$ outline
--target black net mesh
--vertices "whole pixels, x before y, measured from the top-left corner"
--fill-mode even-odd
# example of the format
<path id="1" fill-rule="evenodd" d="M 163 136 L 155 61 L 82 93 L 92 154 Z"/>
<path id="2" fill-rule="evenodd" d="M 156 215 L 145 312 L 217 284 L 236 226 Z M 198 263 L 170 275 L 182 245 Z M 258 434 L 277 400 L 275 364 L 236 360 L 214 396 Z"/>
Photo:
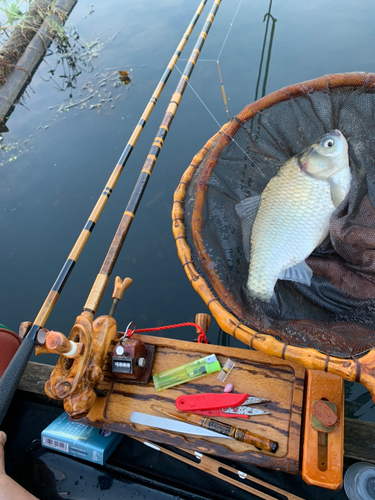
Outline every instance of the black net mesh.
<path id="1" fill-rule="evenodd" d="M 187 238 L 195 266 L 224 307 L 246 325 L 261 332 L 274 331 L 277 339 L 288 344 L 304 347 L 312 347 L 321 352 L 340 357 L 360 356 L 375 346 L 375 149 L 375 89 L 354 86 L 306 92 L 299 96 L 272 105 L 241 124 L 232 141 L 214 158 L 217 139 L 191 178 L 185 197 L 184 216 Z M 261 302 L 250 297 L 246 287 L 249 264 L 244 250 L 241 222 L 235 206 L 245 198 L 261 192 L 269 181 L 286 161 L 317 141 L 321 135 L 338 128 L 346 138 L 349 146 L 349 160 L 353 178 L 348 198 L 336 210 L 331 218 L 329 243 L 315 249 L 307 261 L 314 274 L 310 286 L 288 281 L 278 280 L 275 289 L 280 308 L 277 314 L 271 313 Z M 197 182 L 201 184 L 208 162 L 216 163 L 207 183 L 202 218 L 199 222 L 193 213 L 196 204 Z M 201 235 L 207 259 L 196 249 L 196 238 L 194 234 L 197 229 Z M 217 283 L 209 273 L 212 268 L 215 272 L 225 292 L 218 293 Z"/>

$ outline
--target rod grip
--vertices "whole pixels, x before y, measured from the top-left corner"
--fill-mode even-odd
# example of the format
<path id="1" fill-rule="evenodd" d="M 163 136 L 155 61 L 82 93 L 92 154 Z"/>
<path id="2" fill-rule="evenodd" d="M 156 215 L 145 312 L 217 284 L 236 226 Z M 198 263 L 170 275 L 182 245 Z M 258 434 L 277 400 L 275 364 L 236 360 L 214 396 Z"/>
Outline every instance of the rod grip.
<path id="1" fill-rule="evenodd" d="M 0 379 L 0 426 L 4 418 L 10 405 L 24 371 L 35 346 L 35 338 L 29 333 L 22 342 L 20 346 Z"/>

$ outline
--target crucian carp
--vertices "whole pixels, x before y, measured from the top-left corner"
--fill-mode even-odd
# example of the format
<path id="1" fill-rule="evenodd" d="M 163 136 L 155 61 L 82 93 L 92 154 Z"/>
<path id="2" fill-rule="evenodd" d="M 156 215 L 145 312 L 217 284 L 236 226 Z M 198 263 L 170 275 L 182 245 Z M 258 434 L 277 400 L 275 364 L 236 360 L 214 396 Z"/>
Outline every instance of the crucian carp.
<path id="1" fill-rule="evenodd" d="M 261 195 L 246 198 L 235 207 L 242 220 L 243 231 L 250 235 L 250 259 L 247 286 L 250 296 L 269 303 L 274 295 L 274 288 L 278 279 L 290 280 L 310 285 L 312 272 L 304 260 L 329 236 L 329 222 L 332 214 L 345 198 L 349 191 L 352 177 L 349 165 L 347 140 L 339 130 L 333 130 L 299 154 L 287 161 L 267 184 Z"/>

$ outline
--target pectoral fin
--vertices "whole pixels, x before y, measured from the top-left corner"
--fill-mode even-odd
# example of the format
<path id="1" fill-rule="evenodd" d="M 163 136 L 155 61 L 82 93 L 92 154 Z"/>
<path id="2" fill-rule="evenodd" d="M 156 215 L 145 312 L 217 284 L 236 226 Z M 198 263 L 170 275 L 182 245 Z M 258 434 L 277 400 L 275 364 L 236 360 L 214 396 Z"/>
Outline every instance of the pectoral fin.
<path id="1" fill-rule="evenodd" d="M 307 265 L 305 261 L 304 261 L 296 265 L 288 268 L 279 276 L 279 279 L 292 281 L 301 283 L 310 286 L 311 284 L 311 279 L 313 275 L 311 268 Z"/>
<path id="2" fill-rule="evenodd" d="M 258 209 L 260 201 L 261 195 L 254 195 L 246 198 L 236 205 L 236 210 L 240 218 L 241 222 L 243 238 L 243 247 L 246 258 L 249 262 L 250 256 L 250 244 L 251 234 L 253 226 Z"/>
<path id="3" fill-rule="evenodd" d="M 336 208 L 342 203 L 346 196 L 348 192 L 348 186 L 347 189 L 346 189 L 340 176 L 334 176 L 329 179 L 331 194 L 331 198 L 333 203 Z"/>

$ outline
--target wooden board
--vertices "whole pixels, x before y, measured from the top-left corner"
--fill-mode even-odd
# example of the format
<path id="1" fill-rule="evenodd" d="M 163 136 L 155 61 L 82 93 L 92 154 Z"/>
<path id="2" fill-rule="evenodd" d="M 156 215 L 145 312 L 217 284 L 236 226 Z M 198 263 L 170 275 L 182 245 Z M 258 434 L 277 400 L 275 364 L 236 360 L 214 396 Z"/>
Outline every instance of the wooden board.
<path id="1" fill-rule="evenodd" d="M 375 424 L 368 422 L 349 418 L 345 418 L 344 429 L 344 456 L 348 461 L 353 460 L 365 461 L 375 463 L 375 447 L 373 443 L 373 438 L 375 431 Z M 18 386 L 18 390 L 30 397 L 43 398 L 43 403 L 55 405 L 60 402 L 48 398 L 44 392 L 44 385 L 53 370 L 53 366 L 42 363 L 34 362 L 29 362 Z"/>
<path id="2" fill-rule="evenodd" d="M 295 473 L 299 472 L 299 457 L 301 422 L 305 369 L 299 365 L 268 356 L 262 353 L 250 350 L 194 343 L 146 336 L 141 336 L 143 342 L 156 345 L 156 352 L 153 373 L 158 373 L 167 369 L 182 365 L 210 354 L 215 354 L 222 366 L 229 357 L 236 365 L 224 384 L 217 379 L 218 372 L 169 389 L 157 392 L 152 381 L 146 385 L 135 385 L 113 380 L 109 364 L 105 368 L 105 380 L 98 388 L 107 392 L 107 397 L 97 398 L 95 405 L 87 417 L 79 422 L 112 430 L 132 436 L 142 437 L 155 442 L 196 450 L 203 453 Z M 243 393 L 271 400 L 261 406 L 264 410 L 270 411 L 270 415 L 253 417 L 249 420 L 216 418 L 279 442 L 279 447 L 276 454 L 258 450 L 251 445 L 228 439 L 189 437 L 130 423 L 130 414 L 134 411 L 166 417 L 152 409 L 153 403 L 176 412 L 175 401 L 179 395 L 214 392 L 221 393 L 228 382 L 232 382 L 236 393 Z"/>

